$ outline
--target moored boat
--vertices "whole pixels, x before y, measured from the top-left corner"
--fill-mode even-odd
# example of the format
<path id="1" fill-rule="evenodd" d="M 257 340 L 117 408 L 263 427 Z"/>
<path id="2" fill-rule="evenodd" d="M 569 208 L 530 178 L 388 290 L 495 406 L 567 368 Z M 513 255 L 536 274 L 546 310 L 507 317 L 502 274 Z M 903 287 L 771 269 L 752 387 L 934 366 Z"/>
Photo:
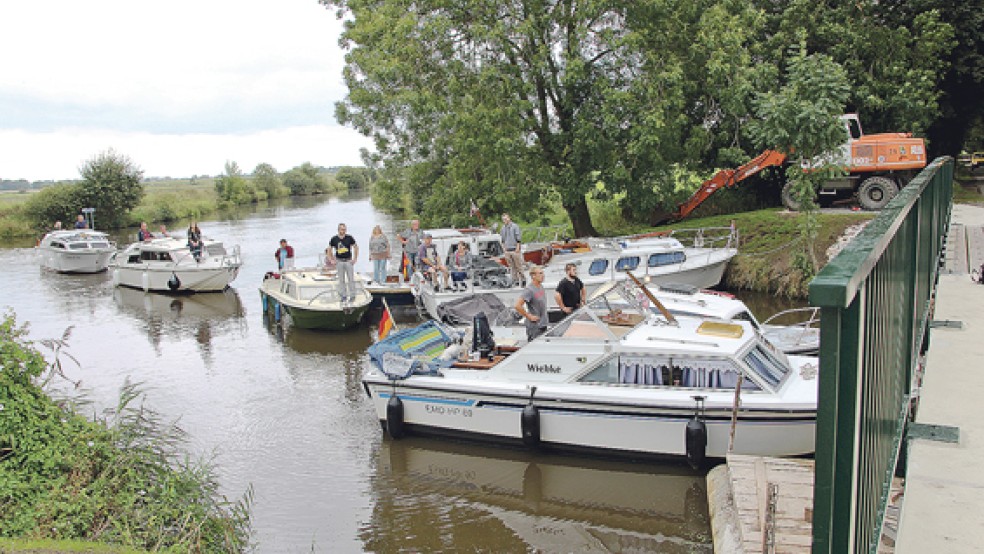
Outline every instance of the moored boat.
<path id="1" fill-rule="evenodd" d="M 111 257 L 116 251 L 116 246 L 109 238 L 107 234 L 99 231 L 83 229 L 51 231 L 43 237 L 37 247 L 41 257 L 41 264 L 43 268 L 62 273 L 98 273 L 106 270 Z"/>
<path id="2" fill-rule="evenodd" d="M 350 299 L 343 299 L 336 271 L 318 268 L 288 270 L 279 273 L 269 272 L 265 275 L 259 290 L 264 312 L 272 314 L 276 322 L 289 317 L 290 324 L 298 328 L 332 330 L 342 330 L 359 324 L 372 303 L 372 295 L 366 290 L 358 276 L 354 279 L 355 295 Z"/>
<path id="3" fill-rule="evenodd" d="M 581 308 L 540 337 L 513 351 L 484 347 L 481 358 L 461 358 L 460 351 L 470 351 L 445 329 L 424 328 L 424 336 L 396 333 L 369 348 L 372 366 L 362 380 L 380 419 L 392 436 L 413 433 L 462 436 L 495 442 L 519 443 L 555 449 L 596 451 L 632 457 L 659 456 L 687 456 L 691 461 L 724 456 L 729 450 L 734 416 L 733 452 L 777 456 L 813 453 L 817 400 L 817 358 L 785 355 L 764 339 L 750 322 L 655 313 L 639 302 L 634 288 L 623 282 Z"/>
<path id="4" fill-rule="evenodd" d="M 548 310 L 557 311 L 552 292 L 566 275 L 565 266 L 570 263 L 578 266 L 578 275 L 589 295 L 606 283 L 626 281 L 628 272 L 634 272 L 651 284 L 683 284 L 701 289 L 716 286 L 720 282 L 728 263 L 736 254 L 737 233 L 731 228 L 680 230 L 675 237 L 673 233 L 640 235 L 607 239 L 584 239 L 529 246 L 525 258 L 544 267 L 544 288 L 548 290 Z M 425 284 L 418 275 L 413 279 L 414 291 L 423 307 L 431 317 L 439 317 L 438 306 L 473 293 L 491 293 L 500 297 L 506 306 L 512 306 L 522 291 L 502 265 L 489 266 L 479 257 L 480 265 L 473 266 L 467 279 L 459 287 L 441 291 Z M 687 245 L 680 239 L 687 235 Z"/>
<path id="5" fill-rule="evenodd" d="M 237 276 L 242 263 L 238 245 L 228 252 L 220 241 L 204 239 L 202 251 L 196 256 L 189 248 L 185 240 L 169 237 L 163 237 L 131 244 L 124 251 L 114 254 L 109 263 L 112 273 L 114 285 L 134 288 L 146 291 L 179 293 L 186 292 L 215 292 L 224 290 Z"/>

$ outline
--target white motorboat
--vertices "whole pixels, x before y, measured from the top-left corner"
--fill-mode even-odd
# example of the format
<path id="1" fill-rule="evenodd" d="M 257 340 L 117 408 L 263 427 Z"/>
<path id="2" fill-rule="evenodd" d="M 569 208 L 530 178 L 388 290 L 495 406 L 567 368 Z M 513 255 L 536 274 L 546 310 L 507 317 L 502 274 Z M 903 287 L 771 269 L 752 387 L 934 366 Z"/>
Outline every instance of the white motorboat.
<path id="1" fill-rule="evenodd" d="M 512 352 L 491 347 L 484 338 L 476 341 L 482 357 L 460 357 L 472 349 L 455 343 L 454 333 L 433 320 L 415 329 L 393 333 L 370 348 L 371 367 L 362 381 L 381 421 L 392 436 L 418 432 L 459 436 L 561 449 L 597 451 L 628 456 L 684 456 L 697 465 L 706 457 L 724 457 L 732 444 L 734 453 L 776 456 L 813 453 L 817 402 L 817 358 L 785 355 L 765 339 L 750 322 L 672 315 L 663 308 L 658 315 L 638 301 L 635 285 L 621 283 L 593 299 L 543 335 Z"/>
<path id="2" fill-rule="evenodd" d="M 285 314 L 290 317 L 291 324 L 299 328 L 313 329 L 342 330 L 359 324 L 372 303 L 373 297 L 364 287 L 358 274 L 354 280 L 355 295 L 351 298 L 343 298 L 336 271 L 320 268 L 286 270 L 280 273 L 267 272 L 259 289 L 264 312 L 272 315 L 279 323 Z"/>
<path id="3" fill-rule="evenodd" d="M 51 231 L 41 239 L 37 248 L 41 256 L 41 266 L 47 269 L 62 273 L 98 273 L 106 270 L 111 256 L 117 251 L 116 246 L 109 238 L 107 234 L 99 231 L 82 229 Z"/>
<path id="4" fill-rule="evenodd" d="M 163 237 L 132 244 L 112 257 L 109 264 L 114 285 L 135 288 L 145 291 L 166 292 L 214 292 L 224 290 L 237 276 L 242 263 L 238 245 L 228 251 L 220 241 L 204 239 L 202 251 L 197 257 L 189 248 L 186 240 L 170 237 Z"/>
<path id="5" fill-rule="evenodd" d="M 544 269 L 544 286 L 548 291 L 548 310 L 557 310 L 552 292 L 566 274 L 565 266 L 570 262 L 578 266 L 578 274 L 589 296 L 605 283 L 627 281 L 627 272 L 634 272 L 651 284 L 681 284 L 701 288 L 713 287 L 720 282 L 727 264 L 737 253 L 737 236 L 732 228 L 678 230 L 668 234 L 654 234 L 606 239 L 589 239 L 536 245 L 532 243 L 523 257 L 529 262 L 541 265 Z M 522 287 L 516 285 L 505 268 L 478 256 L 467 280 L 447 290 L 439 290 L 425 283 L 422 276 L 416 274 L 412 281 L 413 291 L 421 305 L 431 317 L 438 318 L 438 306 L 470 294 L 488 292 L 500 297 L 506 306 L 513 306 L 522 291 Z M 679 239 L 688 235 L 688 246 Z"/>

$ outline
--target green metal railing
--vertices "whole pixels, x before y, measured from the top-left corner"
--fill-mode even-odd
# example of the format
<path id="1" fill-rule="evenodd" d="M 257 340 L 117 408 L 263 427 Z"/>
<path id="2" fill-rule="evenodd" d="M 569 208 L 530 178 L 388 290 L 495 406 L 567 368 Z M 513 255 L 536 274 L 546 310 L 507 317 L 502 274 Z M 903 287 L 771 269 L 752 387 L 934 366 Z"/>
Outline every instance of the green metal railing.
<path id="1" fill-rule="evenodd" d="M 835 258 L 810 283 L 810 304 L 821 308 L 821 337 L 813 534 L 813 553 L 875 553 L 900 446 L 909 413 L 911 384 L 921 355 L 928 346 L 936 283 L 950 219 L 953 167 L 952 158 L 939 158 L 926 168 Z"/>

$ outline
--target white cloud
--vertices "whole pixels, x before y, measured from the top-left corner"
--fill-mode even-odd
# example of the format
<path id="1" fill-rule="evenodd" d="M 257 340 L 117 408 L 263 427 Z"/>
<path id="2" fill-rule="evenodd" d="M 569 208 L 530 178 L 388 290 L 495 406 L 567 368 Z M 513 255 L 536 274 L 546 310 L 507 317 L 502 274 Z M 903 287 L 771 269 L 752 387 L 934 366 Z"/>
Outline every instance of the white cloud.
<path id="1" fill-rule="evenodd" d="M 0 41 L 0 84 L 0 178 L 75 178 L 79 164 L 111 145 L 153 174 L 180 176 L 187 166 L 199 173 L 217 174 L 227 159 L 234 159 L 245 169 L 254 167 L 250 159 L 291 166 L 306 160 L 319 165 L 360 164 L 358 150 L 370 141 L 335 125 L 332 106 L 346 94 L 342 79 L 343 54 L 336 42 L 342 26 L 332 11 L 312 0 L 172 0 L 166 3 L 143 0 L 35 0 L 0 3 L 0 21 L 5 22 Z M 145 152 L 143 145 L 154 143 L 164 151 Z"/>
<path id="2" fill-rule="evenodd" d="M 260 163 L 268 163 L 282 173 L 307 161 L 317 166 L 362 165 L 358 149 L 371 147 L 370 141 L 352 130 L 336 126 L 316 125 L 269 130 L 238 135 L 122 133 L 114 131 L 78 129 L 65 129 L 49 133 L 0 130 L 0 146 L 4 160 L 0 165 L 0 178 L 38 180 L 79 178 L 79 168 L 86 161 L 111 148 L 120 154 L 126 155 L 149 177 L 188 177 L 194 175 L 215 175 L 223 173 L 225 161 L 235 161 L 244 172 L 249 173 Z"/>

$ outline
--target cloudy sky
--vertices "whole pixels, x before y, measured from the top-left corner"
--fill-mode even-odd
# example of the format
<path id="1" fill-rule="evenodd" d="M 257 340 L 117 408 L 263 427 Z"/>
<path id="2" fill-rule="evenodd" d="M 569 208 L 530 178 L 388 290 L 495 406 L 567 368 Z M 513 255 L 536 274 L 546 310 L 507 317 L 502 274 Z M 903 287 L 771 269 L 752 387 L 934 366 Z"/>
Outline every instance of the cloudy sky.
<path id="1" fill-rule="evenodd" d="M 341 25 L 332 11 L 311 0 L 17 0 L 0 2 L 0 166 L 0 178 L 38 180 L 75 179 L 83 162 L 111 148 L 127 156 L 149 176 L 220 175 L 227 160 L 235 161 L 247 173 L 263 161 L 283 172 L 306 161 L 320 166 L 361 165 L 359 148 L 372 146 L 370 140 L 334 121 L 334 104 L 347 93 L 341 78 L 343 54 L 336 42 Z"/>

